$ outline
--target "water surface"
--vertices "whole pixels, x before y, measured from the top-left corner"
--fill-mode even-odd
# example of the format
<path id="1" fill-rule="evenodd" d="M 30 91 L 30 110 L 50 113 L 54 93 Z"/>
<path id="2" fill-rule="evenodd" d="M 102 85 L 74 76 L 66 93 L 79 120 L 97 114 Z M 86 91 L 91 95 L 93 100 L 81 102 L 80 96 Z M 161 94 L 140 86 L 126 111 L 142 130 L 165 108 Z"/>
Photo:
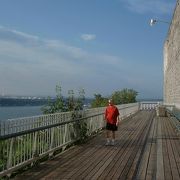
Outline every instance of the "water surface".
<path id="1" fill-rule="evenodd" d="M 38 115 L 42 115 L 42 111 L 41 110 L 42 106 L 10 106 L 6 107 L 0 107 L 0 122 L 1 120 L 14 119 L 12 118 L 26 117 Z"/>

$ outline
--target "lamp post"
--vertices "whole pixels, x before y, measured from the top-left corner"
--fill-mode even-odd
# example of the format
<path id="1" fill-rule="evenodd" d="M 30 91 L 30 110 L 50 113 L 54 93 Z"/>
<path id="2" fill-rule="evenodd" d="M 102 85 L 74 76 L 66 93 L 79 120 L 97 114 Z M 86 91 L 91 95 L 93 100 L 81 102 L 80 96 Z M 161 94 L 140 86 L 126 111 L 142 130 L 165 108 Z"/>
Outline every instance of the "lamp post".
<path id="1" fill-rule="evenodd" d="M 166 21 L 161 20 L 151 19 L 150 22 L 150 26 L 152 26 L 156 23 L 159 22 L 169 24 L 171 23 Z"/>

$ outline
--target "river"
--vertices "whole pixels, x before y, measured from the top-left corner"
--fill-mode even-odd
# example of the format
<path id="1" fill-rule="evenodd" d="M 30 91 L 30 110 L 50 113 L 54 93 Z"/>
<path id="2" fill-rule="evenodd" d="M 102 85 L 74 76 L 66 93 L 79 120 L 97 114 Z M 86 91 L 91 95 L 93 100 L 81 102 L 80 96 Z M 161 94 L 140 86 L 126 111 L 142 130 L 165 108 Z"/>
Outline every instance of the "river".
<path id="1" fill-rule="evenodd" d="M 0 105 L 0 121 L 3 120 L 12 119 L 14 118 L 25 117 L 38 115 L 42 115 L 42 111 L 41 110 L 42 106 L 13 106 L 1 107 Z"/>

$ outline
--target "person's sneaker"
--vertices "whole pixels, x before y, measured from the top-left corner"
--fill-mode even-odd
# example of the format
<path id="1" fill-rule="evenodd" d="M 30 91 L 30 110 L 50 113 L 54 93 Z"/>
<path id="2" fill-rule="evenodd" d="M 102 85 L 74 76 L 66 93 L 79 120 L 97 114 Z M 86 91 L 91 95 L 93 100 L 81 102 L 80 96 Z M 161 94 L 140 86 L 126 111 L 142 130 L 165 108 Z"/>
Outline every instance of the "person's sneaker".
<path id="1" fill-rule="evenodd" d="M 107 141 L 105 145 L 108 146 L 110 145 L 110 141 Z"/>
<path id="2" fill-rule="evenodd" d="M 114 146 L 115 145 L 115 141 L 111 141 L 111 145 Z"/>

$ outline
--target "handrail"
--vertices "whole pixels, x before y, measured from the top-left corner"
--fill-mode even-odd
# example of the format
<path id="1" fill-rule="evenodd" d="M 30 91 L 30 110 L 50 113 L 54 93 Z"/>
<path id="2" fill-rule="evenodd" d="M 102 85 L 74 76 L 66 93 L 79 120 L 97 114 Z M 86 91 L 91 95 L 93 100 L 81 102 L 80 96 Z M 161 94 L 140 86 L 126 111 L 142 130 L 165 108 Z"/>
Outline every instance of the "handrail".
<path id="1" fill-rule="evenodd" d="M 173 112 L 173 111 L 174 106 L 170 106 L 173 107 L 173 108 L 169 109 L 167 105 L 166 110 L 170 115 L 171 116 L 173 116 L 173 118 L 171 118 L 171 120 L 175 127 L 178 132 L 180 132 L 180 116 L 177 116 L 177 114 Z M 180 111 L 179 112 L 180 114 Z"/>
<path id="2" fill-rule="evenodd" d="M 8 139 L 14 137 L 21 136 L 27 134 L 33 133 L 37 131 L 41 131 L 47 129 L 53 128 L 54 127 L 63 125 L 68 124 L 74 122 L 85 120 L 85 119 L 101 115 L 104 113 L 100 113 L 98 114 L 97 114 L 90 116 L 76 119 L 68 121 L 58 123 L 50 125 L 44 126 L 37 128 L 27 130 L 19 132 L 6 135 L 0 136 L 0 140 Z"/>
<path id="3" fill-rule="evenodd" d="M 62 112 L 64 113 L 59 113 L 44 115 L 28 117 L 22 118 L 10 119 L 6 121 L 1 121 L 0 124 L 0 138 L 6 135 L 13 134 L 15 134 L 19 132 L 26 132 L 26 130 L 35 129 L 37 129 L 41 127 L 44 127 L 55 124 L 58 124 L 65 121 L 64 120 L 67 121 L 71 121 L 73 116 L 73 112 Z M 103 115 L 105 108 L 106 107 L 101 107 L 103 108 L 96 108 L 90 109 L 83 111 L 78 112 L 78 115 L 82 117 L 86 117 L 94 115 L 95 112 L 99 113 L 100 111 Z M 127 104 L 116 106 L 121 110 L 125 110 L 123 109 L 130 108 L 138 105 L 137 104 L 137 103 L 133 103 L 131 104 Z"/>
<path id="4" fill-rule="evenodd" d="M 0 165 L 0 177 L 9 174 L 18 169 L 30 163 L 32 163 L 46 155 L 52 156 L 55 151 L 60 149 L 63 151 L 67 145 L 69 145 L 73 143 L 81 138 L 81 128 L 84 128 L 86 135 L 88 136 L 101 130 L 105 125 L 104 117 L 104 113 L 105 107 L 90 109 L 80 112 L 81 117 L 76 119 L 71 118 L 73 117 L 71 112 L 47 115 L 36 118 L 31 117 L 28 119 L 24 118 L 20 120 L 11 121 L 7 121 L 7 125 L 0 122 L 0 129 L 5 132 L 0 133 L 0 144 L 1 148 Z M 120 110 L 120 117 L 122 119 L 135 113 L 139 110 L 139 103 L 133 103 L 131 104 L 126 104 L 117 106 Z M 18 130 L 18 122 L 22 126 Z M 32 123 L 28 120 L 32 118 Z M 4 127 L 1 127 L 2 123 Z M 28 127 L 23 127 L 23 125 L 26 126 Z M 3 129 L 8 128 L 10 129 Z"/>
<path id="5" fill-rule="evenodd" d="M 5 135 L 0 135 L 0 140 L 8 139 L 10 138 L 19 136 L 32 133 L 34 132 L 43 130 L 58 126 L 59 126 L 67 124 L 74 122 L 85 120 L 85 119 L 97 116 L 104 114 L 104 112 L 102 113 L 100 113 L 89 116 L 78 118 L 71 120 L 63 122 L 53 124 L 40 127 L 36 128 L 23 131 L 17 132 L 18 133 L 13 133 Z M 134 107 L 137 105 L 135 104 L 133 105 L 132 105 L 120 108 L 118 109 L 122 109 L 121 110 L 129 108 Z"/>

